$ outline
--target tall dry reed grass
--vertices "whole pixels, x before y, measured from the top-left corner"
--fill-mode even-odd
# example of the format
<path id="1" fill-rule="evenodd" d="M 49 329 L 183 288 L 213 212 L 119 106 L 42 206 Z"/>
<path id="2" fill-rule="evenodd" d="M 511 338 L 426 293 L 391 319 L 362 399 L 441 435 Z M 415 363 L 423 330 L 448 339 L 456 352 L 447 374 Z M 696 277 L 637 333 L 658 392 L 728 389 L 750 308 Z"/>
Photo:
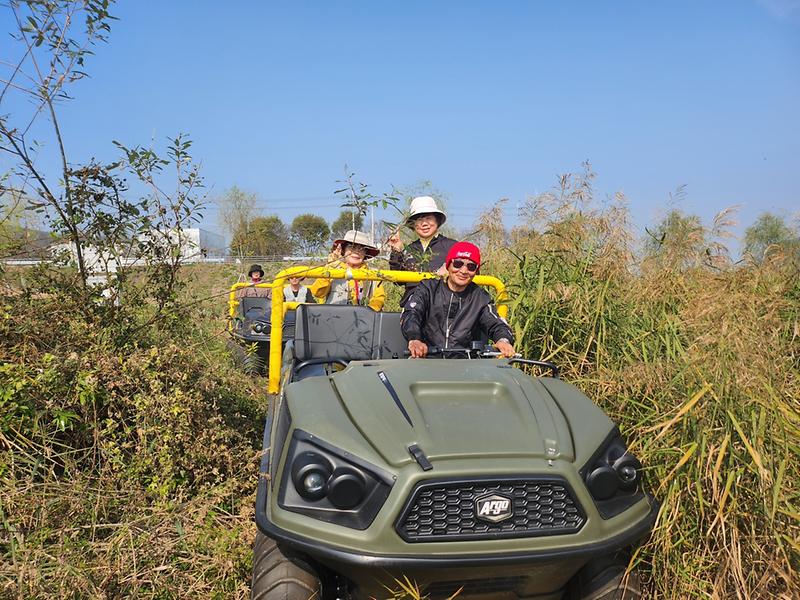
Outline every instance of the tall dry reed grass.
<path id="1" fill-rule="evenodd" d="M 652 598 L 800 598 L 797 570 L 800 556 L 800 512 L 797 505 L 800 488 L 800 276 L 793 262 L 776 259 L 760 266 L 731 264 L 721 238 L 732 216 L 726 211 L 709 227 L 692 231 L 693 240 L 671 239 L 675 230 L 644 251 L 635 249 L 623 199 L 597 209 L 581 180 L 563 182 L 560 191 L 531 199 L 521 225 L 511 233 L 511 251 L 499 244 L 489 247 L 489 269 L 515 273 L 510 279 L 512 317 L 520 351 L 528 356 L 554 361 L 564 369 L 562 376 L 580 387 L 612 416 L 648 469 L 648 479 L 662 506 L 653 536 L 634 556 Z"/>

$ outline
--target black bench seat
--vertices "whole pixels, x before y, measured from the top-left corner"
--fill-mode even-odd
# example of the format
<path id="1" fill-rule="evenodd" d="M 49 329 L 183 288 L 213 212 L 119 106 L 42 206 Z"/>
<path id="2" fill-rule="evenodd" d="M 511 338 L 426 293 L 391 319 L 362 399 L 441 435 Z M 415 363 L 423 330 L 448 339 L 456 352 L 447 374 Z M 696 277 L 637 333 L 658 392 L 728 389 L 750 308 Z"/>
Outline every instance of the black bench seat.
<path id="1" fill-rule="evenodd" d="M 367 307 L 361 306 L 317 304 L 305 304 L 297 307 L 293 352 L 297 363 L 314 362 L 365 360 L 384 358 L 401 358 L 408 345 L 400 330 L 400 312 L 376 312 Z"/>

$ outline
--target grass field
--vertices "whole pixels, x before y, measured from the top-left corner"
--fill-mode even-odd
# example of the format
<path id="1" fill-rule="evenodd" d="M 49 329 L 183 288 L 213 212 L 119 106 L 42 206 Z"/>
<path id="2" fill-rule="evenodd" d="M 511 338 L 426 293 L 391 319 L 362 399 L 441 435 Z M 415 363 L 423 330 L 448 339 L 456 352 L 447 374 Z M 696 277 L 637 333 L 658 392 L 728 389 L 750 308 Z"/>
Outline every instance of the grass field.
<path id="1" fill-rule="evenodd" d="M 518 349 L 529 357 L 551 360 L 563 367 L 563 378 L 579 386 L 618 422 L 647 469 L 650 484 L 663 505 L 652 539 L 633 557 L 651 598 L 798 598 L 799 527 L 800 279 L 795 265 L 778 257 L 759 266 L 710 264 L 689 253 L 632 254 L 626 233 L 607 213 L 555 218 L 546 229 L 514 237 L 510 250 L 487 239 L 485 273 L 502 273 L 513 294 L 510 304 Z M 264 413 L 269 399 L 264 380 L 246 377 L 234 369 L 225 347 L 227 290 L 241 269 L 231 266 L 192 266 L 185 269 L 184 313 L 172 320 L 168 317 L 123 346 L 63 299 L 26 288 L 24 273 L 3 272 L 0 318 L 0 598 L 245 598 L 249 595 L 250 549 L 255 532 L 252 510 Z"/>

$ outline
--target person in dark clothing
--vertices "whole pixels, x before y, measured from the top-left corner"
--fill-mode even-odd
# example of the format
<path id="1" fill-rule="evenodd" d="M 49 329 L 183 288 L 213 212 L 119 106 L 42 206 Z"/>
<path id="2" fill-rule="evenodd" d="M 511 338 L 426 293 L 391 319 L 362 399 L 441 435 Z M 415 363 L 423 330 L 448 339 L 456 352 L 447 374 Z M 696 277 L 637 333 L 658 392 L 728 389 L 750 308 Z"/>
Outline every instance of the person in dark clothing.
<path id="1" fill-rule="evenodd" d="M 447 279 L 424 280 L 415 287 L 403 310 L 401 317 L 401 330 L 408 343 L 408 348 L 412 358 L 427 356 L 429 345 L 444 348 L 469 348 L 472 341 L 478 338 L 481 330 L 485 331 L 494 342 L 494 346 L 504 357 L 514 357 L 513 334 L 506 321 L 499 316 L 490 295 L 472 281 L 478 271 L 480 263 L 480 250 L 469 242 L 456 242 L 446 257 Z"/>
<path id="2" fill-rule="evenodd" d="M 434 199 L 429 196 L 423 196 L 412 199 L 410 213 L 406 225 L 414 230 L 420 238 L 410 243 L 406 248 L 401 240 L 399 231 L 394 233 L 388 240 L 391 250 L 389 261 L 391 270 L 420 271 L 438 272 L 441 276 L 446 274 L 445 259 L 455 241 L 438 233 L 439 229 L 446 219 L 445 213 L 439 209 Z M 406 288 L 400 302 L 401 307 L 405 305 L 413 290 L 417 284 L 405 284 Z"/>
<path id="3" fill-rule="evenodd" d="M 238 289 L 236 293 L 238 298 L 251 297 L 260 297 L 271 298 L 271 288 L 267 287 L 255 287 L 257 284 L 266 283 L 262 281 L 264 275 L 264 271 L 260 264 L 254 264 L 250 266 L 248 273 L 249 281 L 250 286 Z"/>

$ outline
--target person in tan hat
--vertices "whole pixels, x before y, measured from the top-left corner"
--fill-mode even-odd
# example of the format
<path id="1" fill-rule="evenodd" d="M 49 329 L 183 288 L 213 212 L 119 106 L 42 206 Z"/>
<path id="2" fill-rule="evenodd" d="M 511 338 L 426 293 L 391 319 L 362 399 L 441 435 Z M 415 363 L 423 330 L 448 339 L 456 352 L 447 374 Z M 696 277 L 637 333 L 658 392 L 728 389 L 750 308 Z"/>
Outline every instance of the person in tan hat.
<path id="1" fill-rule="evenodd" d="M 381 281 L 361 281 L 340 279 L 318 278 L 308 287 L 314 297 L 327 304 L 340 304 L 363 305 L 368 306 L 376 311 L 382 310 L 385 302 L 385 291 Z M 365 261 L 376 256 L 379 252 L 378 248 L 371 242 L 368 234 L 354 230 L 350 230 L 340 239 L 334 240 L 330 268 L 348 268 L 353 269 L 366 268 Z"/>
<path id="2" fill-rule="evenodd" d="M 449 251 L 456 241 L 438 233 L 440 227 L 446 220 L 446 214 L 439 209 L 434 198 L 427 196 L 422 196 L 412 199 L 410 206 L 410 214 L 405 224 L 418 235 L 418 239 L 405 247 L 397 230 L 388 240 L 391 250 L 389 262 L 391 270 L 420 271 L 436 272 L 442 275 L 446 274 L 445 259 Z M 400 307 L 404 306 L 417 284 L 406 284 L 406 289 L 400 301 Z"/>

